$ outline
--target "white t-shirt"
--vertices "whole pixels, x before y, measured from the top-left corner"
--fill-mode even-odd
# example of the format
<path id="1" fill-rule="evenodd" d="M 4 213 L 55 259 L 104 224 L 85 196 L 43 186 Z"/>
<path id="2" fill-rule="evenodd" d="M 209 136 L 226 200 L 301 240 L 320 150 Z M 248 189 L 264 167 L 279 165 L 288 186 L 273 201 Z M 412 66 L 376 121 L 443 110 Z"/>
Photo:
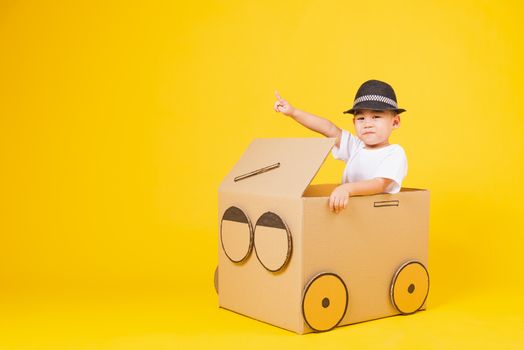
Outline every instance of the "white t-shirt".
<path id="1" fill-rule="evenodd" d="M 404 150 L 400 145 L 394 144 L 377 149 L 366 149 L 364 142 L 357 137 L 343 129 L 340 142 L 340 147 L 333 147 L 332 152 L 335 159 L 346 161 L 346 166 L 343 174 L 342 183 L 352 182 L 371 179 L 379 177 L 385 178 L 393 180 L 390 186 L 386 189 L 386 193 L 397 193 L 400 191 L 403 179 L 407 174 L 407 159 Z"/>

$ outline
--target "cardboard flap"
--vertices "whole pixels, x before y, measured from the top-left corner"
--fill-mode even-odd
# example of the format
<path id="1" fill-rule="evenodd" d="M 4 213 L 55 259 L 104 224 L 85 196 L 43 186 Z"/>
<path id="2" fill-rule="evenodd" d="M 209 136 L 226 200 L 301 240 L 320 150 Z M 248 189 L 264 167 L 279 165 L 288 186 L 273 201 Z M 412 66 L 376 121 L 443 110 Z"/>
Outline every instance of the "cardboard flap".
<path id="1" fill-rule="evenodd" d="M 255 139 L 248 147 L 240 159 L 221 183 L 219 191 L 251 194 L 285 196 L 301 197 L 303 193 L 316 174 L 335 142 L 335 138 L 269 138 L 267 139 Z"/>

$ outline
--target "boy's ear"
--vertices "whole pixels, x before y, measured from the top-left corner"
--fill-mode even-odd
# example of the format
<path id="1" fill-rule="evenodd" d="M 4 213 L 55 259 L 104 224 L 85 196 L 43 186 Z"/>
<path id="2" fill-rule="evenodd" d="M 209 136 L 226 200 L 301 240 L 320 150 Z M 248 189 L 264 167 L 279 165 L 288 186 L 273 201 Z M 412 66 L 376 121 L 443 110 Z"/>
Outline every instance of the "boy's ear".
<path id="1" fill-rule="evenodd" d="M 393 128 L 395 128 L 395 129 L 400 127 L 400 121 L 401 123 L 400 116 L 401 115 L 397 114 L 393 117 Z"/>

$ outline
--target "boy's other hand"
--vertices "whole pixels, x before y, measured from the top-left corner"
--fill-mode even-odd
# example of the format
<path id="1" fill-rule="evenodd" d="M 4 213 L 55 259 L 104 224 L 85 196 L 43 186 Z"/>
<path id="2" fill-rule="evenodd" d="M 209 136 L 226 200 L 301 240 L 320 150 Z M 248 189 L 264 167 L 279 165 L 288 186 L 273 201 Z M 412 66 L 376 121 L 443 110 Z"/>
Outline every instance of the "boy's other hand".
<path id="1" fill-rule="evenodd" d="M 275 91 L 275 96 L 277 97 L 277 101 L 274 104 L 274 108 L 276 112 L 278 112 L 282 113 L 287 116 L 292 116 L 294 111 L 294 107 L 288 102 L 279 95 L 278 91 Z"/>
<path id="2" fill-rule="evenodd" d="M 332 212 L 338 213 L 347 207 L 350 193 L 346 185 L 344 184 L 335 188 L 331 194 L 329 200 L 329 207 Z"/>

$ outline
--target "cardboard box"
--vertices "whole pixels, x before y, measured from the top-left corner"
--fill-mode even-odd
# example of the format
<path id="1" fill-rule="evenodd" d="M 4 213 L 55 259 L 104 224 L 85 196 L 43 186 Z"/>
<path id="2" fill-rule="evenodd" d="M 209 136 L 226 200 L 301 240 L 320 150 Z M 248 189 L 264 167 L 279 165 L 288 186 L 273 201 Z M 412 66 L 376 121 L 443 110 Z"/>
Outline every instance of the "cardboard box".
<path id="1" fill-rule="evenodd" d="M 335 327 L 400 314 L 407 314 L 425 308 L 429 289 L 428 258 L 429 193 L 425 190 L 403 188 L 400 193 L 350 197 L 348 208 L 337 214 L 328 209 L 328 197 L 336 184 L 309 185 L 336 141 L 329 138 L 294 138 L 290 139 L 255 139 L 220 185 L 218 221 L 219 227 L 218 291 L 220 307 L 302 334 L 314 331 L 326 331 Z"/>

